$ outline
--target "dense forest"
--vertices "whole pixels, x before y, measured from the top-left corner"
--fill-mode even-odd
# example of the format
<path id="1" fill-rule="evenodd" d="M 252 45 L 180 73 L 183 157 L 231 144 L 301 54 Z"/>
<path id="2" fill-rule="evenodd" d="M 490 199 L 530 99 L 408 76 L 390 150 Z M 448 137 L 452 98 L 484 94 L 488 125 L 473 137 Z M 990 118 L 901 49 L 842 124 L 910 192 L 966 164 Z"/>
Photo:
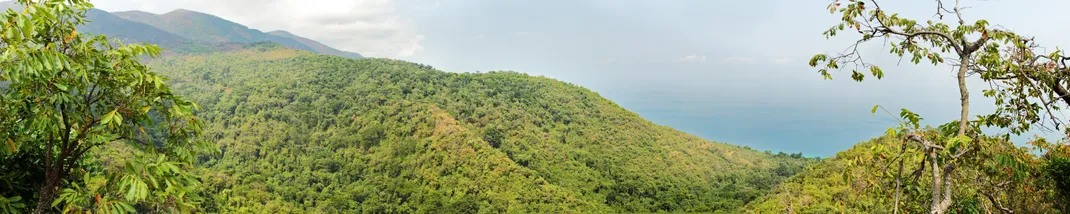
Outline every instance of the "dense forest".
<path id="1" fill-rule="evenodd" d="M 828 11 L 842 16 L 841 22 L 824 33 L 831 38 L 846 28 L 862 35 L 856 46 L 877 38 L 891 39 L 892 55 L 913 57 L 911 63 L 946 63 L 941 55 L 956 56 L 961 103 L 961 118 L 935 127 L 924 125 L 922 116 L 904 108 L 896 115 L 879 105 L 871 109 L 899 120 L 885 135 L 860 143 L 829 158 L 811 158 L 710 141 L 649 121 L 586 88 L 558 80 L 510 71 L 462 73 L 440 71 L 428 65 L 383 58 L 363 58 L 284 31 L 261 32 L 211 15 L 183 10 L 160 15 L 136 11 L 114 14 L 94 9 L 85 0 L 0 1 L 0 8 L 11 8 L 0 15 L 0 148 L 0 213 L 662 213 L 1062 213 L 1070 210 L 1070 146 L 1038 137 L 1016 144 L 1010 134 L 1023 134 L 1050 121 L 1057 128 L 1063 125 L 1052 112 L 1070 104 L 1070 59 L 1058 51 L 1041 55 L 1032 40 L 981 20 L 971 24 L 962 20 L 959 5 L 938 12 L 958 15 L 958 27 L 930 21 L 922 25 L 862 1 L 832 2 Z M 816 54 L 809 62 L 827 80 L 842 66 L 862 67 L 879 80 L 885 75 L 881 67 L 863 62 L 857 52 L 837 55 Z M 970 73 L 999 88 L 986 89 L 983 95 L 995 99 L 996 113 L 971 116 L 965 79 Z M 861 83 L 867 75 L 852 69 L 850 78 Z M 982 133 L 995 127 L 1006 132 Z"/>
<path id="2" fill-rule="evenodd" d="M 504 212 L 570 212 L 731 211 L 766 193 L 777 184 L 815 161 L 795 155 L 771 154 L 726 144 L 711 142 L 651 123 L 584 88 L 559 81 L 512 72 L 464 73 L 441 72 L 425 65 L 386 59 L 348 59 L 286 49 L 271 43 L 255 43 L 240 51 L 168 58 L 149 63 L 157 71 L 173 78 L 170 82 L 180 94 L 205 107 L 199 115 L 207 122 L 205 136 L 219 145 L 222 155 L 203 157 L 205 193 L 221 192 L 206 202 L 207 211 L 275 212 L 429 212 L 433 211 L 499 213 Z"/>

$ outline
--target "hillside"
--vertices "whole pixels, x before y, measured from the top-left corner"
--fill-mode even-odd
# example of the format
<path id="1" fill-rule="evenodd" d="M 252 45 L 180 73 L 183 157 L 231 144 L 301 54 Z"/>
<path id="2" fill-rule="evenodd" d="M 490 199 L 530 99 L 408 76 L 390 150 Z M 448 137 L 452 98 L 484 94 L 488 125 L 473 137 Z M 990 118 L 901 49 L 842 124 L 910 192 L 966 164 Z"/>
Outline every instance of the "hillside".
<path id="1" fill-rule="evenodd" d="M 183 95 L 205 107 L 199 115 L 206 123 L 206 137 L 221 146 L 221 156 L 203 157 L 205 192 L 215 196 L 203 206 L 210 211 L 277 212 L 457 212 L 477 210 L 482 213 L 520 212 L 527 213 L 626 212 L 672 211 L 677 212 L 733 212 L 748 202 L 766 193 L 781 181 L 814 161 L 760 152 L 738 146 L 711 142 L 650 122 L 587 89 L 559 81 L 512 72 L 470 73 L 447 73 L 423 65 L 387 59 L 347 59 L 282 48 L 261 42 L 244 50 L 161 59 L 149 64 L 157 71 L 173 78 L 170 83 Z"/>
<path id="2" fill-rule="evenodd" d="M 273 33 L 266 33 L 213 15 L 189 10 L 179 9 L 163 14 L 155 14 L 142 11 L 113 12 L 115 16 L 134 22 L 143 23 L 174 34 L 197 41 L 215 43 L 249 43 L 267 41 L 274 42 L 291 48 L 310 51 L 316 53 L 334 55 L 351 58 L 361 58 L 359 54 L 335 49 L 315 41 L 288 33 L 282 34 L 277 31 Z"/>
<path id="3" fill-rule="evenodd" d="M 895 154 L 900 145 L 904 143 L 901 136 L 890 136 L 886 135 L 860 143 L 851 148 L 811 166 L 788 179 L 769 194 L 751 202 L 745 209 L 748 213 L 890 213 L 894 208 L 895 185 L 894 181 L 895 163 L 894 158 L 882 154 Z M 1005 180 L 1005 187 L 1001 191 L 1003 195 L 995 194 L 998 198 L 1007 199 L 1001 205 L 1018 213 L 1058 213 L 1049 199 L 1055 195 L 1039 167 L 1024 169 L 1028 172 L 1013 179 Z M 902 184 L 904 188 L 900 209 L 904 213 L 925 213 L 929 209 L 927 200 L 932 196 L 927 192 L 932 180 L 927 180 L 931 174 L 927 171 L 921 171 L 916 175 L 912 176 L 921 158 L 906 158 L 904 172 L 905 178 Z M 949 209 L 953 213 L 980 213 L 984 210 L 995 210 L 987 207 L 988 198 L 979 192 L 979 187 L 959 180 L 962 184 L 955 186 L 954 193 L 956 200 Z M 998 143 L 980 143 L 986 146 L 978 149 L 978 153 L 994 155 L 981 158 L 987 160 L 999 160 L 1009 156 L 1000 154 L 1027 154 L 1031 152 L 1024 148 L 1019 148 L 1005 141 Z M 1011 170 L 1000 168 L 1002 165 L 985 164 L 976 168 L 964 168 L 959 176 L 981 180 L 985 170 L 993 170 L 1001 174 L 1014 174 Z M 1034 161 L 1043 161 L 1025 159 L 1023 164 Z"/>
<path id="4" fill-rule="evenodd" d="M 101 10 L 95 9 L 90 9 L 86 14 L 89 21 L 84 27 L 79 29 L 96 34 L 101 34 L 131 42 L 140 42 L 156 44 L 166 48 L 178 48 L 176 47 L 191 45 L 192 41 L 187 39 L 153 27 L 145 24 L 130 21 L 123 19 Z"/>
<path id="5" fill-rule="evenodd" d="M 310 48 L 312 52 L 323 54 L 335 55 L 350 58 L 361 58 L 362 56 L 356 53 L 348 52 L 335 49 L 316 41 L 306 38 L 295 35 L 289 32 L 279 30 L 277 31 L 266 32 L 269 34 L 280 36 L 293 39 L 298 42 Z"/>

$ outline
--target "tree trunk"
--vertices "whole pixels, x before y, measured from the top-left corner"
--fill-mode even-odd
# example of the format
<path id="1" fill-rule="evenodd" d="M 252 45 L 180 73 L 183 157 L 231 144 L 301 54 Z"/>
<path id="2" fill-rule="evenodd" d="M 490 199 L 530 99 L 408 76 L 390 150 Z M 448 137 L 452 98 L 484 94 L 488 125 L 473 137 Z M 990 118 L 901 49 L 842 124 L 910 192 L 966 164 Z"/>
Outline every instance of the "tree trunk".
<path id="1" fill-rule="evenodd" d="M 959 124 L 959 129 L 958 136 L 964 136 L 969 126 L 968 122 L 969 112 L 969 91 L 967 90 L 965 77 L 968 70 L 968 65 L 970 56 L 969 54 L 965 54 L 960 57 L 961 62 L 959 66 L 959 70 L 957 75 L 958 83 L 960 91 L 961 111 L 960 119 Z"/>
<path id="2" fill-rule="evenodd" d="M 893 214 L 899 214 L 899 208 L 900 196 L 902 191 L 901 189 L 901 185 L 902 173 L 904 165 L 904 159 L 900 159 L 898 164 L 899 164 L 896 178 L 895 195 Z M 905 146 L 902 147 L 905 149 Z"/>
<path id="3" fill-rule="evenodd" d="M 64 173 L 62 171 L 62 164 L 56 164 L 48 168 L 45 175 L 45 185 L 40 188 L 37 204 L 34 213 L 37 214 L 49 213 L 52 209 L 51 205 L 54 200 L 58 197 L 57 192 Z"/>
<path id="4" fill-rule="evenodd" d="M 932 171 L 931 204 L 930 213 L 937 214 L 942 214 L 943 210 L 939 209 L 941 201 L 941 197 L 942 179 L 939 165 L 937 159 L 936 152 L 936 148 L 930 148 L 928 152 L 931 160 L 930 162 Z"/>
<path id="5" fill-rule="evenodd" d="M 944 170 L 943 176 L 941 175 L 939 165 L 937 162 L 936 149 L 929 150 L 932 163 L 933 182 L 932 187 L 932 200 L 930 213 L 937 214 L 942 214 L 946 212 L 953 200 L 951 195 L 953 190 L 952 174 L 954 169 L 954 164 L 948 163 L 949 165 Z M 960 94 L 961 110 L 959 125 L 958 136 L 965 136 L 969 126 L 969 91 L 967 90 L 965 77 L 968 70 L 969 60 L 971 54 L 975 49 L 971 49 L 966 53 L 960 54 L 960 63 L 957 77 Z"/>

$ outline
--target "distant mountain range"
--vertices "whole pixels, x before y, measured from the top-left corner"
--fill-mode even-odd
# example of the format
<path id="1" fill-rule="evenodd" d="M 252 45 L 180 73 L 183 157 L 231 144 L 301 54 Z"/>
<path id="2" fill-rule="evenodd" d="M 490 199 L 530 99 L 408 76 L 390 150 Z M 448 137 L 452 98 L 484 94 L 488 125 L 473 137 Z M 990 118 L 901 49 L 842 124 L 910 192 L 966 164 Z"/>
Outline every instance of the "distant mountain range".
<path id="1" fill-rule="evenodd" d="M 117 38 L 125 42 L 141 42 L 157 44 L 168 50 L 178 52 L 191 52 L 214 51 L 220 49 L 222 44 L 236 43 L 245 44 L 268 41 L 276 43 L 291 48 L 309 51 L 314 53 L 334 55 L 350 58 L 362 58 L 360 54 L 336 49 L 310 39 L 298 36 L 286 31 L 272 31 L 267 33 L 209 14 L 182 9 L 177 10 L 163 14 L 157 14 L 141 11 L 127 11 L 111 13 L 96 8 L 86 12 L 87 19 L 92 21 L 79 29 L 85 32 L 106 35 L 113 38 Z M 19 6 L 12 1 L 0 2 L 0 9 L 15 8 Z"/>

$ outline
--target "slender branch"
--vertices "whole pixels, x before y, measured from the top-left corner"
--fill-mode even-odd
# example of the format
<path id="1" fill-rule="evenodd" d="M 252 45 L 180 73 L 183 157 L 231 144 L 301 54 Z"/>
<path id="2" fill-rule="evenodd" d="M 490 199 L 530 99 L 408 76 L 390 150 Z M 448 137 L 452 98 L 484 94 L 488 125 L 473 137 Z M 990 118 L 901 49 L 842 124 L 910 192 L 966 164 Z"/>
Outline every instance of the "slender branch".
<path id="1" fill-rule="evenodd" d="M 1004 213 L 1014 213 L 1014 211 L 1010 209 L 1005 207 L 991 194 L 986 191 L 981 190 L 980 192 L 987 197 L 992 204 L 998 209 Z"/>
<path id="2" fill-rule="evenodd" d="M 963 155 L 971 149 L 970 147 L 966 147 L 965 149 L 959 150 L 955 155 L 954 153 L 951 157 L 952 159 L 956 159 Z"/>
<path id="3" fill-rule="evenodd" d="M 896 179 L 895 194 L 894 207 L 893 214 L 898 214 L 899 212 L 899 206 L 901 191 L 901 185 L 902 173 L 904 165 L 904 160 L 900 159 L 898 163 L 898 169 Z M 900 155 L 904 154 L 906 149 L 906 145 L 902 145 L 901 148 Z"/>
<path id="4" fill-rule="evenodd" d="M 918 169 L 911 173 L 911 176 L 913 176 L 912 183 L 917 183 L 922 174 L 926 168 L 927 159 L 925 159 L 923 158 L 919 165 Z"/>
<path id="5" fill-rule="evenodd" d="M 960 26 L 961 25 L 965 24 L 965 23 L 962 17 L 961 12 L 960 0 L 956 0 L 956 4 L 954 9 L 954 13 L 955 13 L 959 21 Z"/>
<path id="6" fill-rule="evenodd" d="M 917 36 L 926 36 L 924 35 L 937 36 L 943 38 L 955 49 L 957 53 L 962 53 L 963 49 L 962 45 L 949 35 L 941 32 L 933 31 L 919 31 L 911 33 L 904 32 L 899 30 L 892 29 L 886 26 L 882 26 L 876 30 L 886 33 L 903 36 L 906 37 L 906 40 L 909 40 Z"/>
<path id="7" fill-rule="evenodd" d="M 945 149 L 943 146 L 937 145 L 930 141 L 925 139 L 922 136 L 912 133 L 907 136 L 907 139 L 918 143 L 922 145 L 923 145 L 926 150 L 933 149 L 941 150 Z"/>

